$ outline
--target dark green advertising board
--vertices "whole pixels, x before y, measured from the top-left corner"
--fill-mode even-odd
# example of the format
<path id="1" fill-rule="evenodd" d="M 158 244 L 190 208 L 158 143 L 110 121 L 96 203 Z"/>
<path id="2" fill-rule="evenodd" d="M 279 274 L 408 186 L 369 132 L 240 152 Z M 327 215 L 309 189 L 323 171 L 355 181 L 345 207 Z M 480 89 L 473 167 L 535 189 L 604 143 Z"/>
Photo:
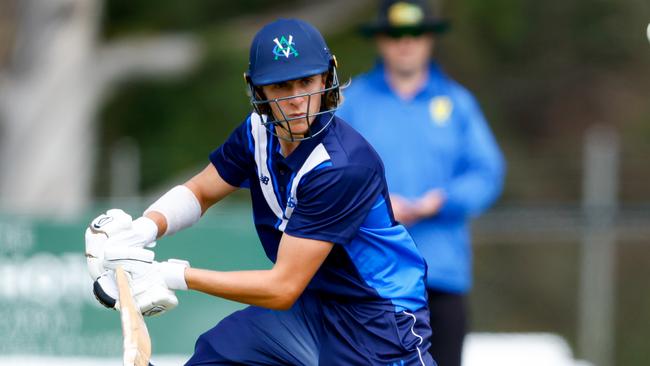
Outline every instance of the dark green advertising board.
<path id="1" fill-rule="evenodd" d="M 83 233 L 87 224 L 100 210 L 68 222 L 53 222 L 6 215 L 0 216 L 0 337 L 0 355 L 33 355 L 119 357 L 122 349 L 122 338 L 118 312 L 102 308 L 93 297 L 91 287 L 92 283 L 86 268 Z M 265 256 L 253 228 L 249 207 L 214 208 L 194 227 L 159 241 L 155 249 L 157 259 L 180 258 L 189 260 L 192 266 L 222 270 L 263 269 L 270 267 L 270 262 Z M 197 337 L 228 314 L 244 305 L 199 293 L 178 291 L 179 306 L 166 314 L 146 319 L 151 336 L 155 355 L 173 354 L 190 355 Z M 130 213 L 141 212 L 133 209 Z"/>

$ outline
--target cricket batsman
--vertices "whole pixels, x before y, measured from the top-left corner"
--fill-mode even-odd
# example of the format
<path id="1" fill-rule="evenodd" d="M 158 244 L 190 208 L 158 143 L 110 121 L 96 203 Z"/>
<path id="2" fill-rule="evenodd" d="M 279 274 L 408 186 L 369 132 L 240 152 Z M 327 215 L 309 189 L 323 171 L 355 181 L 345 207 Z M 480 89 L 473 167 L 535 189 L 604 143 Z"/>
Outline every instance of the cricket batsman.
<path id="1" fill-rule="evenodd" d="M 228 316 L 197 339 L 194 353 L 185 365 L 437 365 L 428 352 L 430 334 L 424 280 L 426 265 L 409 233 L 393 217 L 382 162 L 370 145 L 334 113 L 341 100 L 335 59 L 316 27 L 298 19 L 281 19 L 265 25 L 253 38 L 246 77 L 253 109 L 226 141 L 209 155 L 209 164 L 191 179 L 165 193 L 135 220 L 119 209 L 110 210 L 92 221 L 86 235 L 87 254 L 96 296 L 107 307 L 117 306 L 113 270 L 120 266 L 130 274 L 136 303 L 145 316 L 161 313 L 178 305 L 173 291 L 189 289 L 251 305 Z M 274 265 L 269 270 L 225 272 L 191 267 L 188 262 L 177 260 L 157 262 L 151 249 L 156 240 L 194 225 L 206 210 L 239 188 L 248 188 L 251 194 L 255 227 L 265 252 Z M 218 243 L 232 247 L 237 243 Z"/>

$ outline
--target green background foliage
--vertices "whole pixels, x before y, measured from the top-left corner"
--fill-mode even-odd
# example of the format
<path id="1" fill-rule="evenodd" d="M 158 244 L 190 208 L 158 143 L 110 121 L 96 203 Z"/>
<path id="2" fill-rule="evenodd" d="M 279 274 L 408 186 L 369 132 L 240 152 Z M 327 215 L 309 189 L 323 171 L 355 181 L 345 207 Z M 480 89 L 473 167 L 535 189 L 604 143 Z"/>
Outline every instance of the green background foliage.
<path id="1" fill-rule="evenodd" d="M 649 3 L 636 0 L 617 2 L 605 0 L 568 2 L 557 0 L 541 2 L 509 0 L 482 1 L 445 2 L 445 16 L 452 20 L 452 31 L 438 39 L 435 55 L 448 72 L 477 95 L 508 159 L 510 176 L 506 183 L 504 200 L 535 201 L 551 199 L 562 202 L 576 201 L 580 187 L 578 177 L 571 174 L 579 163 L 581 135 L 586 127 L 597 122 L 617 126 L 621 133 L 625 153 L 631 154 L 624 161 L 623 174 L 635 175 L 636 184 L 624 184 L 621 194 L 628 201 L 649 200 L 650 195 L 644 187 L 650 180 L 640 169 L 638 156 L 650 154 L 649 137 L 650 104 L 646 102 L 650 93 L 650 49 L 644 36 L 644 29 L 650 10 Z M 203 58 L 190 75 L 156 81 L 133 81 L 121 88 L 106 104 L 101 113 L 103 152 L 122 136 L 132 136 L 138 141 L 143 153 L 142 190 L 147 191 L 207 162 L 207 154 L 220 143 L 250 110 L 242 75 L 246 69 L 248 40 L 243 38 L 231 19 L 271 19 L 306 2 L 296 1 L 151 1 L 130 2 L 123 0 L 106 2 L 103 34 L 107 41 L 121 37 L 179 31 L 197 35 L 203 49 Z M 337 32 L 325 36 L 340 62 L 340 75 L 344 80 L 371 67 L 375 58 L 374 44 L 354 31 L 359 24 L 372 18 L 374 10 L 369 8 L 356 24 L 341 24 Z M 96 192 L 99 197 L 107 194 L 106 171 L 97 178 Z M 540 171 L 548 179 L 528 179 L 538 176 Z M 106 158 L 100 158 L 99 164 L 106 164 Z"/>

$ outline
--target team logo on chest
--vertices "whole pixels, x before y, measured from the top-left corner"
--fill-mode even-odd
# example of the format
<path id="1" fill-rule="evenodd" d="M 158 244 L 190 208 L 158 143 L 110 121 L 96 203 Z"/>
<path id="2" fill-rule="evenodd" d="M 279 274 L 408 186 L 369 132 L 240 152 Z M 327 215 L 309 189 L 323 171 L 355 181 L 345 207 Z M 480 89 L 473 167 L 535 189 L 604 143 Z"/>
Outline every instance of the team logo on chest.
<path id="1" fill-rule="evenodd" d="M 295 43 L 293 41 L 293 36 L 289 35 L 287 39 L 283 36 L 279 38 L 277 37 L 273 39 L 274 44 L 275 42 L 275 47 L 273 48 L 274 60 L 279 60 L 277 59 L 281 57 L 290 58 L 290 56 L 298 57 L 299 55 L 295 47 Z"/>
<path id="2" fill-rule="evenodd" d="M 448 96 L 438 96 L 433 98 L 432 98 L 429 104 L 429 110 L 431 119 L 433 123 L 439 126 L 443 126 L 448 123 L 453 110 L 453 104 L 451 100 Z"/>

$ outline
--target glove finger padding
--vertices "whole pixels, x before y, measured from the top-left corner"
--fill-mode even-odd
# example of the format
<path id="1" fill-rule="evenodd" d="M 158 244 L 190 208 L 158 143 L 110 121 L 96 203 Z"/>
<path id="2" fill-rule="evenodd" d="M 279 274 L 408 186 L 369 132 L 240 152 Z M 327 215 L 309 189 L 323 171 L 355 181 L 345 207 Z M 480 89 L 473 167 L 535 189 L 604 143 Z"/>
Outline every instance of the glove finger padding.
<path id="1" fill-rule="evenodd" d="M 148 217 L 140 217 L 132 222 L 132 224 L 129 228 L 110 235 L 107 242 L 106 247 L 116 246 L 129 247 L 135 247 L 142 248 L 144 247 L 151 248 L 155 247 L 156 243 L 155 241 L 158 233 L 158 228 L 156 223 Z"/>
<path id="2" fill-rule="evenodd" d="M 119 293 L 113 271 L 106 271 L 95 280 L 93 284 L 93 293 L 100 304 L 111 309 L 119 309 Z"/>
<path id="3" fill-rule="evenodd" d="M 130 229 L 132 225 L 132 217 L 120 209 L 110 209 L 104 214 L 100 215 L 93 220 L 89 226 L 93 233 L 103 233 L 106 237 L 110 237 L 121 231 L 124 231 Z"/>
<path id="4" fill-rule="evenodd" d="M 129 281 L 134 300 L 140 311 L 145 316 L 156 316 L 161 314 L 174 308 L 178 305 L 178 300 L 173 291 L 169 290 L 163 281 L 152 280 L 151 276 L 143 276 L 135 281 L 127 271 L 127 275 Z M 115 310 L 119 310 L 119 294 L 116 283 L 114 270 L 104 272 L 94 283 L 93 291 L 98 301 L 104 306 Z"/>

